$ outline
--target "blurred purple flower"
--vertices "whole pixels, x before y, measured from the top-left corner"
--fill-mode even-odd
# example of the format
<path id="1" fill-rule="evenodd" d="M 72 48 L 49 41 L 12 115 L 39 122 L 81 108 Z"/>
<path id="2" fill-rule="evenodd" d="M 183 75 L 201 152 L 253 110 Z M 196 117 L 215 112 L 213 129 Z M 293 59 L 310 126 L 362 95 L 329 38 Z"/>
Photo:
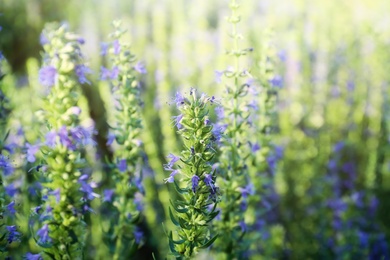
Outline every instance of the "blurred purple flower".
<path id="1" fill-rule="evenodd" d="M 120 53 L 121 48 L 120 44 L 118 40 L 116 40 L 113 42 L 114 54 L 117 55 Z"/>
<path id="2" fill-rule="evenodd" d="M 179 114 L 181 115 L 171 117 L 174 119 L 174 126 L 175 126 L 179 129 L 183 128 L 182 127 L 181 123 L 180 123 L 183 117 L 183 114 Z"/>
<path id="3" fill-rule="evenodd" d="M 165 183 L 173 183 L 174 181 L 174 176 L 180 172 L 177 170 L 170 169 L 172 170 L 172 171 L 169 177 L 165 179 L 164 180 Z"/>
<path id="4" fill-rule="evenodd" d="M 103 56 L 105 56 L 107 53 L 109 45 L 108 43 L 102 42 L 101 44 L 100 42 L 101 50 L 100 55 Z"/>
<path id="5" fill-rule="evenodd" d="M 27 151 L 27 161 L 31 163 L 35 162 L 36 159 L 35 154 L 40 150 L 39 145 L 32 145 L 28 143 L 26 143 Z"/>
<path id="6" fill-rule="evenodd" d="M 57 72 L 56 68 L 52 66 L 44 66 L 46 67 L 42 67 L 39 71 L 39 80 L 42 85 L 46 87 L 50 87 L 54 85 L 56 80 Z"/>
<path id="7" fill-rule="evenodd" d="M 43 260 L 42 256 L 38 253 L 39 254 L 33 254 L 29 252 L 25 255 L 25 259 L 28 260 Z"/>
<path id="8" fill-rule="evenodd" d="M 45 137 L 46 141 L 45 139 L 45 144 L 48 146 L 53 148 L 55 146 L 56 142 L 57 133 L 53 130 L 49 132 L 48 132 Z"/>
<path id="9" fill-rule="evenodd" d="M 269 83 L 274 87 L 276 87 L 281 88 L 283 85 L 283 79 L 280 75 L 276 75 L 271 79 L 270 78 Z"/>
<path id="10" fill-rule="evenodd" d="M 137 63 L 134 67 L 134 68 L 138 73 L 142 74 L 146 74 L 147 72 L 147 71 L 143 63 L 139 62 L 137 62 Z"/>
<path id="11" fill-rule="evenodd" d="M 6 186 L 5 185 L 5 190 L 6 194 L 10 197 L 14 197 L 18 192 L 18 188 L 15 187 L 13 183 L 10 184 Z"/>
<path id="12" fill-rule="evenodd" d="M 92 70 L 86 66 L 84 65 L 78 65 L 75 67 L 75 71 L 76 75 L 77 76 L 80 83 L 83 84 L 88 83 L 86 84 L 91 84 L 91 82 L 86 78 L 86 74 L 88 74 L 92 73 Z"/>
<path id="13" fill-rule="evenodd" d="M 49 41 L 43 32 L 42 34 L 41 32 L 40 37 L 40 43 L 42 46 L 49 43 Z"/>
<path id="14" fill-rule="evenodd" d="M 15 207 L 14 209 L 15 203 L 13 200 L 12 202 L 11 202 L 7 205 L 6 206 L 6 210 L 12 215 L 14 215 L 16 212 Z"/>
<path id="15" fill-rule="evenodd" d="M 221 120 L 225 117 L 224 112 L 224 108 L 222 106 L 218 106 L 215 108 L 215 112 L 217 116 L 218 120 Z"/>
<path id="16" fill-rule="evenodd" d="M 117 167 L 119 170 L 119 171 L 123 173 L 124 172 L 127 170 L 127 164 L 126 159 L 122 159 L 118 162 Z"/>
<path id="17" fill-rule="evenodd" d="M 51 195 L 55 197 L 57 203 L 61 202 L 60 201 L 61 196 L 60 195 L 60 188 L 57 189 L 52 191 L 47 194 L 50 195 Z"/>
<path id="18" fill-rule="evenodd" d="M 15 241 L 19 241 L 19 238 L 20 234 L 17 230 L 15 225 L 11 226 L 6 226 L 8 233 L 8 235 L 7 240 L 9 244 Z"/>
<path id="19" fill-rule="evenodd" d="M 115 193 L 113 189 L 107 189 L 103 191 L 103 202 L 111 202 Z"/>
<path id="20" fill-rule="evenodd" d="M 140 243 L 144 235 L 142 231 L 139 227 L 137 227 L 133 234 L 134 235 L 135 243 L 138 244 Z"/>
<path id="21" fill-rule="evenodd" d="M 95 198 L 101 197 L 100 196 L 100 195 L 94 192 L 94 188 L 98 187 L 97 186 L 96 183 L 92 182 L 88 182 L 89 178 L 90 177 L 86 174 L 83 174 L 83 175 L 79 177 L 79 181 L 80 185 L 81 185 L 80 190 L 81 191 L 86 195 L 86 199 L 91 200 L 92 200 Z"/>
<path id="22" fill-rule="evenodd" d="M 167 157 L 167 158 L 171 160 L 165 165 L 168 166 L 167 168 L 171 169 L 174 164 L 181 159 L 180 158 L 180 157 L 173 155 L 175 154 L 170 153 Z"/>
<path id="23" fill-rule="evenodd" d="M 4 170 L 3 171 L 4 176 L 7 176 L 13 173 L 14 170 L 12 164 L 11 164 L 6 156 L 0 155 L 0 169 Z"/>
<path id="24" fill-rule="evenodd" d="M 192 190 L 195 194 L 198 186 L 199 181 L 199 177 L 197 175 L 193 175 L 191 179 L 192 185 Z"/>
<path id="25" fill-rule="evenodd" d="M 100 79 L 102 80 L 106 80 L 110 79 L 112 80 L 117 79 L 118 76 L 120 71 L 119 72 L 119 68 L 116 66 L 111 70 L 102 66 L 101 67 L 101 75 Z"/>
<path id="26" fill-rule="evenodd" d="M 181 93 L 177 92 L 176 91 L 174 102 L 175 102 L 177 107 L 181 107 L 180 106 L 185 104 L 185 98 L 183 97 Z"/>
<path id="27" fill-rule="evenodd" d="M 51 238 L 49 236 L 49 231 L 48 224 L 44 224 L 42 228 L 37 231 L 37 233 L 36 233 L 39 239 L 38 242 L 41 243 L 46 244 L 44 243 L 49 243 L 51 242 Z"/>
<path id="28" fill-rule="evenodd" d="M 215 82 L 219 84 L 222 82 L 222 76 L 224 75 L 224 71 L 221 71 L 215 70 Z"/>

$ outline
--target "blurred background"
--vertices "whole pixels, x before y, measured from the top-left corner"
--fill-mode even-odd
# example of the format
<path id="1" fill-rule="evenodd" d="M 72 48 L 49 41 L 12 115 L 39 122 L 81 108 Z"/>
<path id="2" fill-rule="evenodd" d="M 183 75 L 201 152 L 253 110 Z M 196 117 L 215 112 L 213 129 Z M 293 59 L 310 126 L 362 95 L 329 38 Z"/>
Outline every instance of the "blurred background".
<path id="1" fill-rule="evenodd" d="M 241 0 L 239 31 L 243 36 L 241 46 L 255 49 L 247 60 L 247 66 L 255 76 L 260 74 L 262 57 L 267 55 L 264 46 L 271 45 L 276 59 L 274 72 L 278 79 L 278 94 L 273 141 L 282 151 L 272 180 L 271 209 L 258 224 L 255 254 L 252 259 L 389 259 L 390 213 L 390 113 L 389 87 L 390 73 L 390 1 L 384 0 L 289 0 Z M 121 19 L 128 32 L 133 52 L 145 66 L 148 73 L 142 77 L 143 118 L 145 130 L 142 137 L 149 174 L 145 175 L 145 214 L 162 256 L 168 249 L 161 223 L 169 225 L 166 215 L 170 191 L 163 181 L 167 176 L 162 167 L 169 152 L 180 152 L 180 142 L 170 121 L 177 112 L 171 102 L 177 90 L 188 91 L 191 86 L 210 95 L 222 96 L 224 86 L 216 82 L 215 71 L 227 68 L 232 63 L 225 53 L 231 47 L 230 30 L 226 18 L 229 14 L 228 1 L 150 0 L 137 1 L 113 0 L 58 1 L 48 0 L 0 0 L 0 49 L 9 64 L 5 68 L 4 90 L 13 105 L 12 119 L 9 125 L 13 129 L 23 126 L 28 140 L 37 139 L 33 114 L 40 106 L 39 98 L 46 92 L 38 83 L 38 72 L 41 61 L 40 34 L 45 23 L 54 21 L 67 22 L 72 30 L 85 39 L 83 50 L 89 65 L 95 73 L 90 77 L 91 87 L 83 90 L 84 98 L 80 102 L 93 119 L 101 137 L 100 152 L 106 153 L 104 142 L 112 104 L 107 83 L 98 81 L 100 66 L 105 62 L 100 54 L 100 45 L 112 30 L 111 21 Z M 97 240 L 92 243 L 91 249 L 97 258 L 100 254 Z M 266 207 L 266 199 L 262 199 L 262 205 Z M 97 180 L 104 178 L 97 173 Z"/>

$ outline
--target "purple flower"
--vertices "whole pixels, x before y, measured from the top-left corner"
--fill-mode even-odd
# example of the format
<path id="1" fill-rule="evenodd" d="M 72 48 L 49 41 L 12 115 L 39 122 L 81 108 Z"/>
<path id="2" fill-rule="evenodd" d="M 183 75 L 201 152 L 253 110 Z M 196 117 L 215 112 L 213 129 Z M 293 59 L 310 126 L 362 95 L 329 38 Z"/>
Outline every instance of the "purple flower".
<path id="1" fill-rule="evenodd" d="M 85 40 L 83 38 L 79 38 L 78 37 L 77 42 L 82 45 L 85 44 Z"/>
<path id="2" fill-rule="evenodd" d="M 170 160 L 167 165 L 170 167 L 168 168 L 172 168 L 172 167 L 176 162 L 180 160 L 180 157 L 173 155 L 175 154 L 170 153 L 167 157 L 169 160 L 170 158 Z"/>
<path id="3" fill-rule="evenodd" d="M 42 208 L 42 206 L 39 206 L 35 207 L 31 209 L 35 214 L 39 214 L 39 212 Z"/>
<path id="4" fill-rule="evenodd" d="M 83 191 L 81 192 L 85 193 L 87 199 L 90 200 L 94 199 L 96 197 L 100 197 L 100 195 L 94 192 L 93 193 L 93 189 L 97 187 L 96 183 L 92 182 L 88 183 L 89 176 L 87 174 L 83 174 L 83 175 L 79 177 L 79 183 L 81 184 L 80 191 Z"/>
<path id="5" fill-rule="evenodd" d="M 139 244 L 141 241 L 144 235 L 142 231 L 142 230 L 137 227 L 133 234 L 134 236 L 134 237 L 136 244 Z"/>
<path id="6" fill-rule="evenodd" d="M 277 75 L 275 75 L 270 81 L 269 79 L 269 83 L 274 87 L 276 87 L 281 88 L 283 85 L 283 80 L 281 76 Z"/>
<path id="7" fill-rule="evenodd" d="M 109 133 L 107 137 L 107 140 L 106 145 L 108 146 L 112 144 L 115 139 L 115 134 L 111 133 Z"/>
<path id="8" fill-rule="evenodd" d="M 55 196 L 57 204 L 58 203 L 60 202 L 60 197 L 61 199 L 60 194 L 60 188 L 57 189 L 48 193 L 50 195 Z"/>
<path id="9" fill-rule="evenodd" d="M 181 107 L 180 106 L 185 104 L 185 100 L 183 96 L 182 97 L 181 93 L 177 92 L 175 96 L 174 102 L 175 102 L 177 107 Z"/>
<path id="10" fill-rule="evenodd" d="M 51 238 L 49 236 L 49 231 L 48 224 L 45 224 L 42 228 L 37 231 L 37 233 L 36 233 L 39 238 L 38 242 L 41 243 L 46 244 L 44 243 L 49 243 L 51 242 Z"/>
<path id="11" fill-rule="evenodd" d="M 254 153 L 258 151 L 259 149 L 260 151 L 260 146 L 257 142 L 253 144 L 250 142 L 248 143 L 250 144 L 252 153 Z"/>
<path id="12" fill-rule="evenodd" d="M 198 186 L 199 181 L 199 177 L 196 175 L 195 175 L 191 178 L 192 184 L 192 190 L 195 194 L 196 192 L 196 190 Z"/>
<path id="13" fill-rule="evenodd" d="M 13 200 L 12 202 L 11 202 L 7 205 L 6 206 L 6 210 L 12 215 L 14 215 L 16 212 L 15 207 L 14 209 L 15 203 Z"/>
<path id="14" fill-rule="evenodd" d="M 115 193 L 113 189 L 107 189 L 103 191 L 103 202 L 111 202 Z"/>
<path id="15" fill-rule="evenodd" d="M 241 227 L 241 232 L 245 232 L 247 230 L 247 226 L 245 222 L 244 221 L 240 221 L 239 223 L 240 229 Z"/>
<path id="16" fill-rule="evenodd" d="M 67 131 L 66 126 L 62 126 L 58 132 L 58 135 L 60 139 L 61 144 L 71 150 L 74 150 L 74 147 L 71 140 L 68 135 L 68 129 Z"/>
<path id="17" fill-rule="evenodd" d="M 106 55 L 108 50 L 109 44 L 107 43 L 102 42 L 100 45 L 101 46 L 101 50 L 100 55 L 104 56 Z"/>
<path id="18" fill-rule="evenodd" d="M 28 143 L 26 143 L 27 151 L 27 161 L 31 163 L 35 162 L 36 158 L 35 155 L 39 150 L 39 145 L 31 145 Z"/>
<path id="19" fill-rule="evenodd" d="M 215 79 L 216 83 L 220 84 L 222 81 L 222 76 L 224 75 L 224 71 L 217 71 L 216 69 L 215 74 Z"/>
<path id="20" fill-rule="evenodd" d="M 117 55 L 120 53 L 121 48 L 120 44 L 118 40 L 116 40 L 113 42 L 114 54 Z"/>
<path id="21" fill-rule="evenodd" d="M 46 145 L 53 148 L 55 146 L 56 142 L 57 133 L 53 130 L 49 132 L 48 132 L 45 137 L 46 141 L 45 142 Z"/>
<path id="22" fill-rule="evenodd" d="M 8 232 L 8 236 L 7 240 L 9 244 L 15 241 L 18 241 L 19 239 L 20 234 L 17 230 L 15 225 L 11 226 L 6 226 Z"/>
<path id="23" fill-rule="evenodd" d="M 178 129 L 181 129 L 182 128 L 182 124 L 180 123 L 183 117 L 183 114 L 179 114 L 181 115 L 171 117 L 174 119 L 174 126 L 177 126 Z"/>
<path id="24" fill-rule="evenodd" d="M 46 36 L 42 33 L 40 35 L 40 43 L 42 46 L 49 43 L 49 41 Z"/>
<path id="25" fill-rule="evenodd" d="M 127 170 L 127 164 L 126 159 L 121 159 L 123 160 L 120 160 L 117 166 L 117 167 L 119 170 L 119 171 L 123 173 L 124 172 Z"/>
<path id="26" fill-rule="evenodd" d="M 141 212 L 143 209 L 143 197 L 141 193 L 140 192 L 136 192 L 134 196 L 134 204 L 136 205 L 136 209 Z"/>
<path id="27" fill-rule="evenodd" d="M 101 80 L 106 80 L 110 79 L 113 80 L 117 78 L 119 74 L 119 69 L 116 65 L 112 70 L 110 70 L 102 66 L 101 67 Z"/>
<path id="28" fill-rule="evenodd" d="M 86 66 L 84 65 L 78 65 L 75 67 L 75 71 L 76 75 L 77 76 L 80 83 L 83 84 L 88 83 L 86 84 L 91 84 L 89 80 L 86 78 L 86 74 L 88 74 L 92 73 L 92 70 Z"/>
<path id="29" fill-rule="evenodd" d="M 134 67 L 134 68 L 138 73 L 142 74 L 146 74 L 147 72 L 145 67 L 143 63 L 139 62 L 137 62 L 137 63 Z"/>
<path id="30" fill-rule="evenodd" d="M 0 50 L 0 62 L 5 59 L 5 58 L 2 52 Z"/>
<path id="31" fill-rule="evenodd" d="M 54 85 L 56 80 L 57 72 L 56 68 L 52 66 L 44 66 L 46 67 L 42 67 L 39 71 L 39 80 L 42 85 L 46 87 L 50 87 Z"/>
<path id="32" fill-rule="evenodd" d="M 224 112 L 224 108 L 222 106 L 218 106 L 215 108 L 215 112 L 218 118 L 218 120 L 221 120 L 225 117 Z"/>
<path id="33" fill-rule="evenodd" d="M 174 181 L 174 176 L 180 172 L 177 170 L 172 170 L 172 171 L 169 177 L 165 179 L 164 180 L 165 183 L 173 183 Z"/>
<path id="34" fill-rule="evenodd" d="M 28 260 L 43 260 L 43 259 L 39 253 L 37 254 L 33 254 L 29 252 L 25 255 L 25 259 Z"/>
<path id="35" fill-rule="evenodd" d="M 13 167 L 9 161 L 8 158 L 2 155 L 0 155 L 0 169 L 4 170 L 3 171 L 3 173 L 6 177 L 7 176 L 13 173 Z"/>
<path id="36" fill-rule="evenodd" d="M 9 184 L 9 185 L 5 187 L 5 192 L 6 192 L 8 196 L 13 197 L 18 193 L 18 189 L 15 187 L 13 183 Z"/>
<path id="37" fill-rule="evenodd" d="M 210 187 L 213 192 L 215 188 L 215 187 L 213 183 L 212 176 L 211 174 L 207 174 L 203 175 L 205 176 L 203 181 L 204 181 L 205 184 Z"/>

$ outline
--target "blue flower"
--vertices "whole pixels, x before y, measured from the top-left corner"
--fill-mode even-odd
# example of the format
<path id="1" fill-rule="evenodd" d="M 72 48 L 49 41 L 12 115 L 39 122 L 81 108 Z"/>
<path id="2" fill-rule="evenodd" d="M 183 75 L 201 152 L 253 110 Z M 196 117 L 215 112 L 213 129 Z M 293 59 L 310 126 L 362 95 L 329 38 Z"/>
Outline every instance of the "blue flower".
<path id="1" fill-rule="evenodd" d="M 250 142 L 249 143 L 249 144 L 251 148 L 252 153 L 254 153 L 258 151 L 259 149 L 260 151 L 260 146 L 257 142 L 253 144 Z"/>
<path id="2" fill-rule="evenodd" d="M 164 182 L 167 183 L 167 182 L 169 183 L 173 183 L 174 181 L 174 176 L 180 172 L 177 170 L 175 170 L 171 169 L 172 172 L 171 173 L 169 177 L 169 178 L 164 179 Z M 165 169 L 168 170 L 170 169 Z"/>
<path id="3" fill-rule="evenodd" d="M 8 233 L 8 237 L 7 239 L 8 243 L 11 243 L 15 241 L 19 241 L 19 238 L 20 234 L 17 230 L 15 225 L 11 226 L 6 226 Z"/>
<path id="4" fill-rule="evenodd" d="M 127 163 L 126 159 L 121 159 L 123 160 L 120 160 L 117 166 L 117 167 L 119 170 L 119 171 L 123 173 L 124 172 L 127 170 Z"/>
<path id="5" fill-rule="evenodd" d="M 107 189 L 103 191 L 103 202 L 111 202 L 115 193 L 113 189 Z"/>
<path id="6" fill-rule="evenodd" d="M 27 151 L 27 161 L 31 163 L 35 162 L 36 158 L 35 159 L 35 155 L 39 150 L 39 145 L 32 145 L 28 143 L 26 143 Z"/>
<path id="7" fill-rule="evenodd" d="M 277 75 L 275 75 L 270 81 L 269 79 L 269 83 L 274 87 L 276 87 L 281 88 L 283 85 L 283 80 L 281 76 Z"/>
<path id="8" fill-rule="evenodd" d="M 103 80 L 105 80 L 112 79 L 112 80 L 117 78 L 119 74 L 119 69 L 116 65 L 112 70 L 110 70 L 102 66 L 101 67 L 101 75 L 100 79 Z"/>
<path id="9" fill-rule="evenodd" d="M 175 126 L 179 129 L 183 128 L 182 127 L 182 124 L 180 123 L 183 117 L 183 114 L 179 114 L 181 115 L 171 117 L 174 119 L 174 126 Z"/>
<path id="10" fill-rule="evenodd" d="M 39 72 L 39 81 L 42 85 L 46 87 L 50 87 L 54 85 L 56 80 L 57 72 L 56 68 L 52 66 L 44 66 L 46 67 L 42 67 Z"/>
<path id="11" fill-rule="evenodd" d="M 49 40 L 47 38 L 44 34 L 45 33 L 41 33 L 40 36 L 40 43 L 42 46 L 49 43 Z"/>
<path id="12" fill-rule="evenodd" d="M 29 252 L 25 255 L 25 259 L 28 260 L 43 260 L 42 256 L 38 253 L 39 254 L 33 254 Z"/>
<path id="13" fill-rule="evenodd" d="M 96 183 L 93 182 L 89 183 L 87 182 L 89 178 L 90 177 L 86 174 L 83 174 L 83 175 L 79 177 L 79 183 L 81 184 L 80 191 L 84 192 L 86 196 L 87 199 L 90 200 L 94 199 L 95 197 L 99 197 L 101 196 L 94 192 L 93 193 L 93 189 L 97 187 Z"/>
<path id="14" fill-rule="evenodd" d="M 0 155 L 0 169 L 4 170 L 3 171 L 4 176 L 7 176 L 13 173 L 13 167 L 9 161 L 8 158 L 2 155 Z"/>
<path id="15" fill-rule="evenodd" d="M 61 202 L 60 201 L 61 196 L 60 195 L 60 188 L 57 189 L 48 193 L 50 195 L 55 196 L 56 200 L 57 203 Z"/>
<path id="16" fill-rule="evenodd" d="M 214 192 L 215 187 L 213 183 L 212 176 L 211 174 L 205 174 L 204 180 L 203 180 L 206 185 L 210 187 L 213 192 Z"/>
<path id="17" fill-rule="evenodd" d="M 181 107 L 180 106 L 185 104 L 185 98 L 180 94 L 182 93 L 177 92 L 175 96 L 174 102 L 175 102 L 177 107 Z"/>
<path id="18" fill-rule="evenodd" d="M 136 244 L 139 244 L 141 241 L 144 235 L 141 229 L 137 227 L 133 234 L 134 236 L 134 237 Z"/>
<path id="19" fill-rule="evenodd" d="M 80 83 L 83 84 L 88 83 L 86 84 L 91 84 L 89 80 L 86 78 L 86 74 L 88 74 L 92 73 L 92 70 L 86 66 L 84 65 L 78 65 L 75 67 L 75 71 L 76 75 L 77 76 Z"/>
<path id="20" fill-rule="evenodd" d="M 72 140 L 69 138 L 68 133 L 68 129 L 67 131 L 66 126 L 62 126 L 58 132 L 58 134 L 61 144 L 71 150 L 74 150 L 74 145 L 73 147 Z"/>
<path id="21" fill-rule="evenodd" d="M 198 186 L 199 181 L 199 177 L 196 175 L 195 175 L 191 178 L 192 184 L 192 190 L 195 194 L 196 192 L 196 190 Z"/>
<path id="22" fill-rule="evenodd" d="M 37 233 L 36 233 L 39 238 L 38 242 L 41 243 L 46 244 L 44 243 L 49 243 L 51 242 L 51 238 L 49 236 L 49 231 L 48 224 L 44 224 L 42 228 L 37 231 Z"/>
<path id="23" fill-rule="evenodd" d="M 12 202 L 11 202 L 7 205 L 6 206 L 6 210 L 12 215 L 14 215 L 16 212 L 15 207 L 14 209 L 15 203 L 13 200 Z"/>
<path id="24" fill-rule="evenodd" d="M 53 148 L 55 146 L 56 142 L 57 133 L 53 130 L 49 132 L 45 135 L 45 144 L 48 146 Z"/>
<path id="25" fill-rule="evenodd" d="M 113 42 L 114 54 L 117 55 L 120 53 L 121 48 L 120 44 L 118 40 L 116 40 Z"/>
<path id="26" fill-rule="evenodd" d="M 146 74 L 147 72 L 147 71 L 143 63 L 139 62 L 137 62 L 137 63 L 134 67 L 134 68 L 138 73 L 142 74 Z"/>
<path id="27" fill-rule="evenodd" d="M 102 42 L 100 45 L 101 45 L 101 50 L 100 55 L 104 56 L 106 55 L 108 50 L 109 44 L 107 43 Z"/>
<path id="28" fill-rule="evenodd" d="M 13 183 L 9 184 L 9 185 L 5 187 L 5 192 L 6 192 L 8 196 L 13 197 L 18 193 L 18 189 L 15 187 Z"/>
<path id="29" fill-rule="evenodd" d="M 175 154 L 170 153 L 167 157 L 167 158 L 171 160 L 167 163 L 169 164 L 164 165 L 164 169 L 166 170 L 171 169 L 176 162 L 180 160 L 180 157 L 173 155 Z"/>
<path id="30" fill-rule="evenodd" d="M 218 106 L 215 108 L 215 112 L 218 118 L 218 120 L 220 120 L 224 118 L 225 117 L 224 112 L 224 108 L 222 106 Z"/>
<path id="31" fill-rule="evenodd" d="M 220 84 L 222 81 L 222 76 L 224 75 L 224 71 L 217 71 L 216 69 L 215 74 L 215 79 L 216 83 Z"/>

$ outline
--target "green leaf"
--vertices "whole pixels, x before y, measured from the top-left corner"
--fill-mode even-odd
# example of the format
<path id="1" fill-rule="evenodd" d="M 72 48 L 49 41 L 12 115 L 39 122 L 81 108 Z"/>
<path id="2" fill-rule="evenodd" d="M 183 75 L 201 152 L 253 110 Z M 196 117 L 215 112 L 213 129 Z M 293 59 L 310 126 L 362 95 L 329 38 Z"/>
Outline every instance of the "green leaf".
<path id="1" fill-rule="evenodd" d="M 216 235 L 205 243 L 205 244 L 202 245 L 198 248 L 207 248 L 211 246 L 215 241 L 218 237 L 220 235 L 218 234 Z"/>
<path id="2" fill-rule="evenodd" d="M 172 221 L 174 225 L 179 226 L 179 223 L 174 217 L 170 207 L 169 208 L 169 213 L 171 220 Z"/>
<path id="3" fill-rule="evenodd" d="M 177 192 L 181 194 L 188 193 L 188 189 L 186 188 L 183 189 L 179 187 L 179 186 L 176 181 L 174 181 L 174 185 Z"/>
<path id="4" fill-rule="evenodd" d="M 176 207 L 176 206 L 170 199 L 170 202 L 175 211 L 179 213 L 187 213 L 189 209 L 187 208 L 180 208 Z"/>

